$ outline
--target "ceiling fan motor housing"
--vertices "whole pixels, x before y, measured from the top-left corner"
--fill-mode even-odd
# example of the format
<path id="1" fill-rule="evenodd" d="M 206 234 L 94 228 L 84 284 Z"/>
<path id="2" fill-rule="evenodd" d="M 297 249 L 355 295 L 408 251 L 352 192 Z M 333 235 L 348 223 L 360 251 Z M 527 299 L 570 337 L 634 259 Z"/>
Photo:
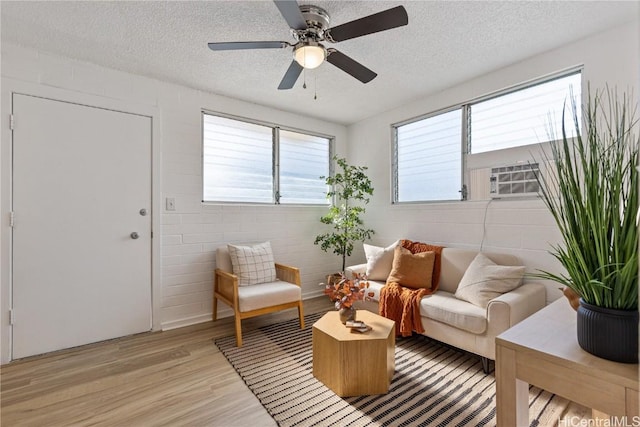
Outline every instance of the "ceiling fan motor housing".
<path id="1" fill-rule="evenodd" d="M 307 24 L 308 28 L 305 30 L 300 31 L 299 35 L 305 38 L 309 38 L 316 41 L 322 40 L 324 36 L 324 31 L 329 28 L 330 18 L 329 14 L 322 8 L 312 5 L 300 5 L 300 10 Z"/>

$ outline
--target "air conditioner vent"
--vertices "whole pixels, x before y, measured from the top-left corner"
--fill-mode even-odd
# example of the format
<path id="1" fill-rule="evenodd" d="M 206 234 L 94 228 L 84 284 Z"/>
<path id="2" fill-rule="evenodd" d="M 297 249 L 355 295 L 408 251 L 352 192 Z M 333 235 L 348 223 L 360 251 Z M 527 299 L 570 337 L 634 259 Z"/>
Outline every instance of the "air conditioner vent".
<path id="1" fill-rule="evenodd" d="M 539 187 L 536 176 L 540 171 L 538 163 L 530 163 L 526 164 L 510 165 L 491 168 L 490 185 L 490 194 L 492 198 L 521 197 L 530 197 L 538 195 Z"/>

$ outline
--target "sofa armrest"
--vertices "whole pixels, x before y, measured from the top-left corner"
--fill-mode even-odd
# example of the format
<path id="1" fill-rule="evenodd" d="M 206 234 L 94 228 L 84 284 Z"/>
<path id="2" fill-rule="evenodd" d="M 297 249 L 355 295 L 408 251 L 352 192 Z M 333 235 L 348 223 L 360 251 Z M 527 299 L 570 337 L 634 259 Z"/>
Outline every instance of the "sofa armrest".
<path id="1" fill-rule="evenodd" d="M 364 274 L 366 271 L 367 264 L 365 262 L 364 264 L 360 264 L 346 267 L 345 271 L 345 275 L 348 279 L 349 278 L 353 277 L 353 274 Z"/>
<path id="2" fill-rule="evenodd" d="M 546 303 L 546 291 L 544 285 L 537 283 L 526 283 L 511 291 L 501 295 L 490 301 L 487 307 L 487 319 L 491 322 L 492 317 L 500 317 L 504 316 L 505 311 L 509 313 L 509 327 L 513 326 L 544 307 Z"/>

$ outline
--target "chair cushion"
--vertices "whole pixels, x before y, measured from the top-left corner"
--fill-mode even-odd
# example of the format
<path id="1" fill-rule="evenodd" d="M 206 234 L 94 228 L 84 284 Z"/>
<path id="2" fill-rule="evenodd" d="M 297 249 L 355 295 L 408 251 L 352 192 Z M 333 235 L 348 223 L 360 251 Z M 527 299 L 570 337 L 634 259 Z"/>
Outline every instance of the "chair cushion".
<path id="1" fill-rule="evenodd" d="M 420 305 L 420 315 L 475 334 L 481 334 L 485 332 L 487 327 L 486 309 L 477 306 L 458 299 L 451 293 L 444 291 L 438 291 L 433 294 L 422 298 Z"/>
<path id="2" fill-rule="evenodd" d="M 523 277 L 525 270 L 525 266 L 506 266 L 498 265 L 482 253 L 478 253 L 475 258 L 469 266 L 461 280 L 455 293 L 456 298 L 469 302 L 479 307 L 486 308 L 490 300 L 514 289 L 519 286 Z"/>
<path id="3" fill-rule="evenodd" d="M 378 280 L 385 281 L 391 272 L 394 255 L 394 249 L 398 244 L 398 240 L 386 248 L 363 244 L 365 255 L 367 260 L 366 275 L 369 280 Z"/>
<path id="4" fill-rule="evenodd" d="M 264 243 L 256 244 L 251 246 L 227 245 L 233 268 L 233 274 L 238 275 L 239 286 L 247 286 L 276 281 L 275 261 L 269 241 Z"/>
<path id="5" fill-rule="evenodd" d="M 275 280 L 277 281 L 250 286 L 238 287 L 239 307 L 240 312 L 245 312 L 286 303 L 301 300 L 301 287 L 284 281 Z"/>

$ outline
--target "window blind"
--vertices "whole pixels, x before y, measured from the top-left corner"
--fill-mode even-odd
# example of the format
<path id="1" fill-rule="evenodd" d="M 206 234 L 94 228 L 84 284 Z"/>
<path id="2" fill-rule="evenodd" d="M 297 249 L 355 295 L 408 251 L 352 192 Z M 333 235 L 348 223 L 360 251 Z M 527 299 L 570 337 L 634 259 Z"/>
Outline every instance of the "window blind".
<path id="1" fill-rule="evenodd" d="M 448 200 L 460 200 L 461 196 L 460 192 L 462 179 L 462 151 L 461 147 L 462 135 L 462 109 L 457 109 L 396 127 L 396 155 L 397 159 L 396 194 L 393 201 L 402 202 Z"/>
<path id="2" fill-rule="evenodd" d="M 326 194 L 328 189 L 324 180 L 320 176 L 329 176 L 329 139 L 321 137 L 284 130 L 279 130 L 279 150 L 280 160 L 279 164 L 280 176 L 280 203 L 327 204 Z"/>
<path id="3" fill-rule="evenodd" d="M 575 135 L 575 126 L 572 119 L 572 98 L 577 100 L 578 113 L 580 118 L 579 106 L 581 101 L 581 72 L 566 76 L 470 105 L 470 117 L 471 153 L 474 154 L 544 142 L 559 138 L 562 134 L 562 112 L 566 105 L 565 122 L 570 137 Z"/>
<path id="4" fill-rule="evenodd" d="M 237 202 L 274 203 L 273 178 L 273 135 L 272 128 L 266 126 L 205 114 L 203 118 L 203 201 L 226 201 Z"/>

